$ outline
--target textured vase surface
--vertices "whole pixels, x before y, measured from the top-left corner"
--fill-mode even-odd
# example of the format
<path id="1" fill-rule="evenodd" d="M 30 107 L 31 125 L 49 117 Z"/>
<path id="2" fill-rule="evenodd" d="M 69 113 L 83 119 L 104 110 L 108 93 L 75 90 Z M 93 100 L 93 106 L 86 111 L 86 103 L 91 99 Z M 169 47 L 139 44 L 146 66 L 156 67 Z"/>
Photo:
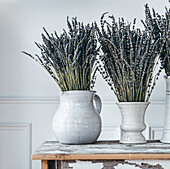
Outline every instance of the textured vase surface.
<path id="1" fill-rule="evenodd" d="M 122 132 L 122 137 L 121 135 L 120 143 L 131 144 L 146 143 L 145 137 L 143 136 L 142 131 L 144 131 L 146 127 L 144 120 L 146 108 L 148 107 L 149 103 L 150 102 L 118 102 L 117 104 L 121 112 L 122 118 L 121 128 Z"/>
<path id="2" fill-rule="evenodd" d="M 166 77 L 165 76 L 166 86 L 166 95 L 165 108 L 165 112 L 164 125 L 163 136 L 161 140 L 162 143 L 170 143 L 170 76 Z"/>
<path id="3" fill-rule="evenodd" d="M 91 143 L 95 142 L 98 138 L 101 132 L 101 119 L 99 114 L 101 110 L 101 101 L 98 95 L 96 95 L 94 91 L 84 91 L 80 90 L 82 91 L 69 91 L 63 92 L 60 96 L 60 104 L 58 109 L 54 116 L 52 125 L 53 131 L 57 139 L 60 143 L 67 144 L 82 144 Z"/>

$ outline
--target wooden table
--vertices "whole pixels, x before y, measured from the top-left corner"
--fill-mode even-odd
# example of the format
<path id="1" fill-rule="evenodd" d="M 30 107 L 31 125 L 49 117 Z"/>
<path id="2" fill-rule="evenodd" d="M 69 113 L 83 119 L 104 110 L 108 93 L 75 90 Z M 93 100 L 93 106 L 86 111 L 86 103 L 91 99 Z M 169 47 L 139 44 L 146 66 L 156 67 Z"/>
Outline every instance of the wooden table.
<path id="1" fill-rule="evenodd" d="M 157 141 L 150 141 L 146 144 L 128 145 L 120 144 L 116 141 L 99 141 L 94 144 L 78 145 L 67 145 L 61 144 L 55 141 L 46 141 L 41 145 L 40 145 L 36 151 L 32 155 L 32 160 L 41 160 L 42 169 L 114 169 L 121 168 L 123 169 L 130 168 L 157 169 L 170 169 L 170 144 L 163 144 Z"/>

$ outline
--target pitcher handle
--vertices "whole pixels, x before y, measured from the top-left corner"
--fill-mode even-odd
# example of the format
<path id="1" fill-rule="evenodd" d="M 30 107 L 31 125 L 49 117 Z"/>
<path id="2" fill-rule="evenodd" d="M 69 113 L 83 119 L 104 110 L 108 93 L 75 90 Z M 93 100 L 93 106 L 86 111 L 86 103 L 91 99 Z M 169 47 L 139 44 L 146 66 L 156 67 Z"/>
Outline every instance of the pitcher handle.
<path id="1" fill-rule="evenodd" d="M 95 108 L 96 112 L 100 114 L 102 108 L 102 104 L 101 99 L 96 93 L 93 98 L 95 102 Z"/>

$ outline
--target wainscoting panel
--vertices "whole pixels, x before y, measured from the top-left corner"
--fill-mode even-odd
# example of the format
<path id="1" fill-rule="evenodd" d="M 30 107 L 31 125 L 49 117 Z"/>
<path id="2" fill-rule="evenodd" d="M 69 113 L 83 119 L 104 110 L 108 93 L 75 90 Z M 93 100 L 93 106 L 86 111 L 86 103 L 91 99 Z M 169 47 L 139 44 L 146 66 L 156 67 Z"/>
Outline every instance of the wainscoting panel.
<path id="1" fill-rule="evenodd" d="M 101 134 L 99 138 L 99 140 L 119 140 L 120 138 L 121 130 L 120 132 L 120 127 L 118 126 L 106 125 L 104 126 L 103 126 Z"/>
<path id="2" fill-rule="evenodd" d="M 163 126 L 150 126 L 149 129 L 149 139 L 152 140 L 160 140 L 162 136 L 163 132 Z"/>
<path id="3" fill-rule="evenodd" d="M 24 124 L 0 123 L 0 169 L 31 169 L 31 146 L 32 148 L 31 141 L 31 124 Z"/>

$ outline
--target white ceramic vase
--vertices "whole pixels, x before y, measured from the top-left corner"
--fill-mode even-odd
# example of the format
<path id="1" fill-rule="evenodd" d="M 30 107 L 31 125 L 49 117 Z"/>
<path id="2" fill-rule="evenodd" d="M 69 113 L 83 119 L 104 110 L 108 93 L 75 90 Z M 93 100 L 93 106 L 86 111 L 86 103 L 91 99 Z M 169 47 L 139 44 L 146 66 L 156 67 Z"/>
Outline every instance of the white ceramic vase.
<path id="1" fill-rule="evenodd" d="M 121 112 L 122 118 L 121 130 L 123 131 L 122 134 L 120 141 L 120 143 L 131 144 L 146 143 L 145 137 L 143 136 L 142 131 L 144 131 L 146 127 L 146 126 L 144 122 L 145 111 L 149 104 L 149 102 L 118 102 L 117 104 Z"/>
<path id="2" fill-rule="evenodd" d="M 57 139 L 60 143 L 67 144 L 81 144 L 94 143 L 98 138 L 101 132 L 101 119 L 99 114 L 101 110 L 101 100 L 99 96 L 95 94 L 95 91 L 90 91 L 76 90 L 74 91 L 68 91 L 61 93 L 60 98 L 60 104 L 58 109 L 54 116 L 53 121 L 52 128 L 55 135 Z"/>
<path id="3" fill-rule="evenodd" d="M 165 111 L 164 126 L 163 136 L 162 139 L 160 141 L 163 143 L 170 143 L 170 76 L 166 77 L 165 76 L 166 86 L 166 98 L 165 107 Z"/>

